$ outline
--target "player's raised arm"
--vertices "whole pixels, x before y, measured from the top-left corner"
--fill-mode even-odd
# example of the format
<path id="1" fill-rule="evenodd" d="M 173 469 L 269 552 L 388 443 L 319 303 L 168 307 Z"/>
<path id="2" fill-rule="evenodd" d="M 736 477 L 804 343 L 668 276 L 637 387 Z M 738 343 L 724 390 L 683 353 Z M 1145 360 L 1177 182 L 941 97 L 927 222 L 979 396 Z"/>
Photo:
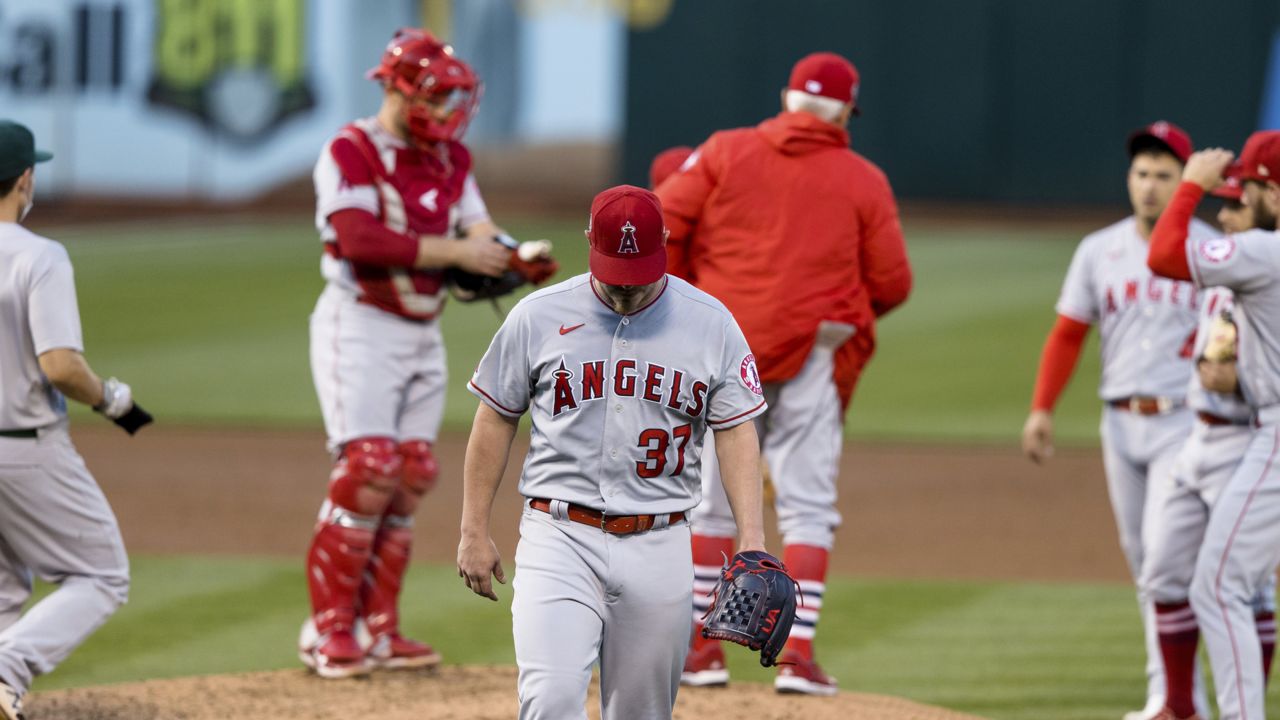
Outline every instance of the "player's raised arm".
<path id="1" fill-rule="evenodd" d="M 498 599 L 492 588 L 490 577 L 506 583 L 500 555 L 491 537 L 489 523 L 493 502 L 507 464 L 511 444 L 518 426 L 518 419 L 500 414 L 481 401 L 475 416 L 465 455 L 463 481 L 463 504 L 460 540 L 457 559 L 459 575 L 473 592 L 495 601 Z"/>
<path id="2" fill-rule="evenodd" d="M 1179 280 L 1193 280 L 1186 254 L 1189 225 L 1198 204 L 1205 192 L 1212 190 L 1223 182 L 1223 174 L 1234 157 L 1233 152 L 1220 148 L 1213 148 L 1193 153 L 1189 158 L 1183 172 L 1182 181 L 1169 204 L 1155 225 L 1152 235 L 1146 263 L 1155 274 Z"/>

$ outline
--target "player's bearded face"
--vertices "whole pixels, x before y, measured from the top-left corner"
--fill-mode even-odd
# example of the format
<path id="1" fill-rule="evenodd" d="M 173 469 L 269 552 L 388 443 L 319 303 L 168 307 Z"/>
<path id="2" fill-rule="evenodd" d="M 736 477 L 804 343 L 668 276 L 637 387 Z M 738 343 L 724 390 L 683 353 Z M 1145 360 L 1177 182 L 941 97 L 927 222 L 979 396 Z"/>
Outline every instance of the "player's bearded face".
<path id="1" fill-rule="evenodd" d="M 1280 195 L 1280 188 L 1269 184 L 1265 185 L 1254 181 L 1248 181 L 1244 184 L 1242 201 L 1251 210 L 1253 217 L 1253 223 L 1251 227 L 1272 231 L 1277 230 L 1277 214 L 1274 204 Z"/>
<path id="2" fill-rule="evenodd" d="M 1242 201 L 1233 201 L 1229 200 L 1224 202 L 1217 215 L 1219 224 L 1225 233 L 1240 233 L 1255 227 L 1255 212 L 1251 206 Z"/>
<path id="3" fill-rule="evenodd" d="M 1152 223 L 1157 219 L 1172 197 L 1180 180 L 1182 167 L 1178 160 L 1168 153 L 1144 153 L 1137 154 L 1133 159 L 1128 176 L 1128 189 L 1134 213 L 1141 220 Z"/>

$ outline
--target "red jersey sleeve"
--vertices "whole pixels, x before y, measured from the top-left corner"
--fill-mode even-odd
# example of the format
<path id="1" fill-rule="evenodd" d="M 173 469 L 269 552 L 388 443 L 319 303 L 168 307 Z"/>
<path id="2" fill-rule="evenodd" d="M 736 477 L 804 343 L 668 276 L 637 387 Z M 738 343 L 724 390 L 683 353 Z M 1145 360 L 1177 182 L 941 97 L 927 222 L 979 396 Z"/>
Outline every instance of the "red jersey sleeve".
<path id="1" fill-rule="evenodd" d="M 692 280 L 689 253 L 691 240 L 707 200 L 717 183 L 715 169 L 715 140 L 714 136 L 695 151 L 686 162 L 684 170 L 670 176 L 655 191 L 663 205 L 665 223 L 670 233 L 667 244 L 668 272 L 684 279 Z"/>
<path id="2" fill-rule="evenodd" d="M 1183 181 L 1179 186 L 1169 204 L 1161 214 L 1154 228 L 1150 242 L 1147 265 L 1155 274 L 1173 279 L 1189 281 L 1193 280 L 1186 254 L 1189 225 L 1197 206 L 1204 194 L 1203 188 L 1195 183 Z"/>
<path id="3" fill-rule="evenodd" d="M 1048 337 L 1043 349 L 1036 381 L 1031 409 L 1052 411 L 1059 397 L 1071 378 L 1083 347 L 1090 325 L 1059 314 L 1057 320 Z"/>
<path id="4" fill-rule="evenodd" d="M 861 209 L 861 219 L 864 230 L 860 252 L 862 280 L 870 295 L 872 308 L 877 317 L 882 316 L 905 301 L 912 289 L 913 278 L 895 199 L 887 178 L 876 168 L 877 186 L 868 203 Z"/>

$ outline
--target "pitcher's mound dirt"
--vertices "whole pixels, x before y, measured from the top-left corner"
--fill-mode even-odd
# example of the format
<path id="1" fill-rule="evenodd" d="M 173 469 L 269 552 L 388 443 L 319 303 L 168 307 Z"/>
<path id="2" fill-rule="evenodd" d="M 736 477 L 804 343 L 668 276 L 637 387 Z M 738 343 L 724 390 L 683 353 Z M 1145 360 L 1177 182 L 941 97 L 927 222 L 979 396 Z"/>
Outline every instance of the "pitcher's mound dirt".
<path id="1" fill-rule="evenodd" d="M 331 720 L 376 717 L 380 720 L 509 720 L 517 715 L 515 669 L 511 667 L 448 666 L 427 672 L 383 673 L 364 680 L 324 681 L 299 670 L 164 680 L 38 693 L 29 698 L 28 720 L 223 720 L 230 718 L 253 720 Z M 830 698 L 778 695 L 765 685 L 739 683 L 731 690 L 682 688 L 674 715 L 675 720 L 746 716 L 759 720 L 786 720 L 803 717 L 807 720 L 980 720 L 973 716 L 884 696 L 844 692 Z M 598 686 L 593 683 L 588 704 L 590 718 L 598 719 Z"/>

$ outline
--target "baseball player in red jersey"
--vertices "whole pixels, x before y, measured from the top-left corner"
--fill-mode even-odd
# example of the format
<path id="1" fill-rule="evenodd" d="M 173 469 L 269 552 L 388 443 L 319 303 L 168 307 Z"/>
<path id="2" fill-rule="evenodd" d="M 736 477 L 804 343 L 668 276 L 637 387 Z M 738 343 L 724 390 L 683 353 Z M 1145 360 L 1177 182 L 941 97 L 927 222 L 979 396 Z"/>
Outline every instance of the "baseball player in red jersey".
<path id="1" fill-rule="evenodd" d="M 757 423 L 765 461 L 771 473 L 784 549 L 783 561 L 803 589 L 803 602 L 781 658 L 776 690 L 825 695 L 836 693 L 836 681 L 824 673 L 814 658 L 813 639 L 821 607 L 829 556 L 840 517 L 835 507 L 844 413 L 859 375 L 875 349 L 875 320 L 904 302 L 913 279 L 892 191 L 883 171 L 850 149 L 846 121 L 857 112 L 858 72 L 848 60 L 834 53 L 815 53 L 798 61 L 782 94 L 783 112 L 755 127 L 716 132 L 658 189 L 671 233 L 668 269 L 723 302 L 736 317 L 755 353 L 770 409 Z M 734 528 L 713 462 L 704 465 L 704 500 L 692 517 L 695 574 L 694 626 L 706 609 L 723 554 L 732 554 Z M 719 642 L 703 640 L 696 630 L 682 680 L 697 685 L 723 684 L 729 680 Z"/>
<path id="2" fill-rule="evenodd" d="M 368 75 L 386 88 L 379 114 L 350 123 L 325 146 L 314 172 L 317 200 L 316 223 L 325 246 L 321 269 L 327 283 L 311 318 L 311 365 L 335 464 L 307 558 L 307 575 L 313 611 L 298 643 L 301 660 L 323 677 L 349 677 L 377 668 L 419 667 L 437 663 L 441 657 L 429 646 L 402 637 L 398 623 L 398 597 L 409 558 L 414 510 L 436 481 L 438 471 L 432 448 L 442 416 L 446 382 L 445 354 L 437 318 L 446 299 L 446 269 L 454 268 L 481 276 L 497 277 L 520 263 L 491 220 L 471 172 L 471 154 L 460 141 L 479 100 L 482 88 L 473 70 L 426 30 L 403 29 L 394 36 L 377 67 Z M 369 632 L 365 643 L 356 638 L 358 618 Z"/>

